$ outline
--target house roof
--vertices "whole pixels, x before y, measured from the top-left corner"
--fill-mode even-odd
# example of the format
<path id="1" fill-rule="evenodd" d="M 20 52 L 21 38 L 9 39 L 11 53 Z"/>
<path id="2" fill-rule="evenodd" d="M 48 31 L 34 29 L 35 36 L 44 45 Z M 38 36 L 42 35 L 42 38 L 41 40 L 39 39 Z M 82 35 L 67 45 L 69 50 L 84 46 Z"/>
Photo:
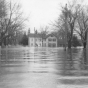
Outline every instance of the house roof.
<path id="1" fill-rule="evenodd" d="M 58 37 L 56 35 L 52 33 L 53 34 L 44 35 L 46 34 L 38 34 L 40 33 L 37 34 L 31 33 L 27 36 L 32 37 L 41 38 L 45 39 L 49 37 L 49 36 L 53 36 Z"/>
<path id="2" fill-rule="evenodd" d="M 42 34 L 37 34 L 31 33 L 27 36 L 31 37 L 42 38 L 46 38 L 46 36 Z"/>
<path id="3" fill-rule="evenodd" d="M 48 34 L 46 37 L 46 38 L 50 36 L 54 36 L 57 37 L 57 34 L 56 36 L 53 32 L 52 34 Z"/>

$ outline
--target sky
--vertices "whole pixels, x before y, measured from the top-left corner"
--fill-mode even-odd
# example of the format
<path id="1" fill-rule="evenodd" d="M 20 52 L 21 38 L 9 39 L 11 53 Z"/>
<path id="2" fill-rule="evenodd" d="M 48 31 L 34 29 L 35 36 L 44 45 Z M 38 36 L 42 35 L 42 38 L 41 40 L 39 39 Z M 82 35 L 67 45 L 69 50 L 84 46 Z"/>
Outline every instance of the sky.
<path id="1" fill-rule="evenodd" d="M 32 33 L 34 30 L 34 26 L 35 28 L 35 29 L 40 30 L 40 27 L 50 26 L 50 24 L 56 20 L 57 20 L 58 17 L 60 13 L 60 8 L 61 6 L 66 4 L 67 2 L 67 0 L 17 0 L 18 3 L 19 2 L 21 4 L 24 16 L 28 18 L 28 21 L 26 22 L 26 26 L 25 30 L 27 30 L 29 27 Z M 16 1 L 16 0 L 12 0 L 15 1 Z"/>

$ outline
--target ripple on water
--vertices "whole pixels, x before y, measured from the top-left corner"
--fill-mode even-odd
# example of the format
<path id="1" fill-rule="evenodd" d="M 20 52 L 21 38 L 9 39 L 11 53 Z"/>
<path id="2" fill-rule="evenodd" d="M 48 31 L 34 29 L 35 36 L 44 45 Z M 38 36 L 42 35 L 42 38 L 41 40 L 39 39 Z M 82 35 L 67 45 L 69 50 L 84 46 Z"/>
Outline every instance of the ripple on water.
<path id="1" fill-rule="evenodd" d="M 30 83 L 32 86 L 31 88 L 41 88 L 38 86 L 39 87 L 33 86 L 33 80 L 35 83 L 34 84 L 37 85 L 36 82 L 37 84 L 37 80 L 41 80 L 39 81 L 42 85 L 44 81 L 42 80 L 47 80 L 45 81 L 46 85 L 47 86 L 43 88 L 76 88 L 82 88 L 80 87 L 75 87 L 81 85 L 87 85 L 88 83 L 88 79 L 86 78 L 88 75 L 88 68 L 87 57 L 88 59 L 86 52 L 85 54 L 81 48 L 79 48 L 75 49 L 75 48 L 70 51 L 68 49 L 66 53 L 62 48 L 29 48 L 25 47 L 27 48 L 18 48 L 2 49 L 2 55 L 0 61 L 0 77 L 3 82 L 4 86 L 6 83 L 5 78 L 6 76 L 6 80 L 10 80 L 8 81 L 14 80 L 14 76 L 19 78 L 15 78 L 15 79 L 16 80 L 20 78 L 23 80 L 19 80 L 20 86 L 22 83 L 25 84 L 25 80 L 26 82 L 30 81 Z M 9 76 L 12 74 L 11 79 L 8 77 L 7 78 L 7 74 Z M 26 77 L 27 78 L 21 76 L 19 75 L 25 75 Z M 24 88 L 30 88 L 28 87 L 24 85 Z M 83 78 L 79 78 L 83 76 L 85 77 Z M 0 82 L 0 88 L 2 84 Z M 46 83 L 52 83 L 49 85 Z M 13 84 L 8 87 L 11 88 L 11 87 Z M 7 88 L 3 86 L 2 86 L 2 88 Z M 71 85 L 76 85 L 76 86 L 72 87 L 73 86 Z M 34 79 L 36 78 L 37 76 L 37 79 Z M 32 82 L 31 82 L 30 80 L 32 80 Z M 14 83 L 15 85 L 17 84 L 15 83 Z M 29 84 L 26 85 L 30 86 L 29 85 Z M 20 87 L 22 88 L 22 86 Z M 68 86 L 72 86 L 70 87 Z M 77 78 L 74 78 L 75 77 Z M 51 82 L 48 82 L 49 81 Z"/>

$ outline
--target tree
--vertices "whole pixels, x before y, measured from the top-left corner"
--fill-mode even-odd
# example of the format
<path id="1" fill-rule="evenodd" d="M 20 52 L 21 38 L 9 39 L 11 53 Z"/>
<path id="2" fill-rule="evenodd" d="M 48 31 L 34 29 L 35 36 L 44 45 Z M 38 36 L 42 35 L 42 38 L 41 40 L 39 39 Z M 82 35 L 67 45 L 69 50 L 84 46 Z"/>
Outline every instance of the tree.
<path id="1" fill-rule="evenodd" d="M 77 36 L 74 35 L 72 39 L 72 46 L 74 47 L 81 46 L 81 44 L 77 37 Z"/>
<path id="2" fill-rule="evenodd" d="M 7 14 L 6 9 L 6 4 L 5 0 L 0 0 L 0 45 L 1 43 L 1 35 L 2 31 L 4 31 L 1 26 L 3 25 L 2 20 L 3 22 L 3 17 L 4 19 Z"/>
<path id="3" fill-rule="evenodd" d="M 47 26 L 45 27 L 41 27 L 40 29 L 40 33 L 46 35 L 48 34 L 48 28 L 50 27 Z"/>
<path id="4" fill-rule="evenodd" d="M 5 0 L 0 0 L 0 18 L 1 18 L 5 17 L 7 13 L 6 12 L 7 8 L 6 10 L 6 4 Z"/>
<path id="5" fill-rule="evenodd" d="M 24 34 L 20 43 L 20 44 L 25 46 L 28 45 L 28 37 L 25 32 Z"/>
<path id="6" fill-rule="evenodd" d="M 88 7 L 84 6 L 80 6 L 82 5 L 78 6 L 80 7 L 80 10 L 78 14 L 77 23 L 77 28 L 75 30 L 79 35 L 81 38 L 81 40 L 83 44 L 84 48 L 86 48 L 87 37 L 88 25 Z"/>
<path id="7" fill-rule="evenodd" d="M 41 31 L 40 32 L 42 39 L 42 47 L 43 45 L 43 39 L 45 39 L 47 34 L 48 34 L 48 28 L 50 27 L 46 26 L 45 28 L 43 27 L 40 28 Z"/>
<path id="8" fill-rule="evenodd" d="M 14 38 L 15 40 L 17 32 L 23 29 L 24 25 L 24 23 L 26 19 L 25 20 L 22 16 L 23 13 L 21 12 L 21 8 L 19 4 L 13 3 L 10 1 L 11 2 L 7 4 L 6 7 L 6 14 L 7 12 L 6 16 L 2 17 L 0 22 L 1 36 L 1 46 L 6 38 L 6 40 L 10 40 L 8 39 L 15 41 Z"/>
<path id="9" fill-rule="evenodd" d="M 61 12 L 60 16 L 59 16 L 58 20 L 55 25 L 59 30 L 64 30 L 65 34 L 65 39 L 66 37 L 65 42 L 66 44 L 65 45 L 66 47 L 67 45 L 70 50 L 72 45 L 72 40 L 75 27 L 76 20 L 78 15 L 79 7 L 78 9 L 77 4 L 75 0 L 73 0 L 72 4 L 70 1 L 68 4 L 65 5 L 67 6 L 63 6 Z"/>
<path id="10" fill-rule="evenodd" d="M 62 11 L 65 18 L 65 29 L 67 32 L 67 40 L 68 48 L 71 48 L 72 44 L 72 40 L 75 27 L 75 23 L 78 15 L 78 10 L 79 10 L 75 4 L 74 2 L 73 4 L 68 6 L 69 7 L 64 7 L 64 9 Z"/>

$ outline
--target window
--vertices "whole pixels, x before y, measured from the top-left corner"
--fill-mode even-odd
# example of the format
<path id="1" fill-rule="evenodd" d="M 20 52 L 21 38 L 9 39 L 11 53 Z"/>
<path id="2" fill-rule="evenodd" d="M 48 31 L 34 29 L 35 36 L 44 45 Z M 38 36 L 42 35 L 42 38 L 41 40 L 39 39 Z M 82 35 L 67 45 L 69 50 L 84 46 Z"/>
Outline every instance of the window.
<path id="1" fill-rule="evenodd" d="M 46 39 L 43 39 L 43 41 L 46 41 Z"/>
<path id="2" fill-rule="evenodd" d="M 33 43 L 31 43 L 31 46 L 33 46 Z"/>
<path id="3" fill-rule="evenodd" d="M 53 41 L 56 41 L 56 39 L 53 39 Z"/>
<path id="4" fill-rule="evenodd" d="M 51 42 L 50 44 L 49 42 L 48 47 L 52 47 Z"/>
<path id="5" fill-rule="evenodd" d="M 53 44 L 53 47 L 56 47 L 56 44 Z"/>
<path id="6" fill-rule="evenodd" d="M 59 37 L 59 39 L 62 39 L 62 37 Z"/>
<path id="7" fill-rule="evenodd" d="M 33 38 L 31 38 L 31 41 L 33 41 Z"/>
<path id="8" fill-rule="evenodd" d="M 52 41 L 52 39 L 48 39 L 48 41 Z"/>
<path id="9" fill-rule="evenodd" d="M 46 47 L 46 43 L 42 43 L 44 44 L 41 46 Z"/>

